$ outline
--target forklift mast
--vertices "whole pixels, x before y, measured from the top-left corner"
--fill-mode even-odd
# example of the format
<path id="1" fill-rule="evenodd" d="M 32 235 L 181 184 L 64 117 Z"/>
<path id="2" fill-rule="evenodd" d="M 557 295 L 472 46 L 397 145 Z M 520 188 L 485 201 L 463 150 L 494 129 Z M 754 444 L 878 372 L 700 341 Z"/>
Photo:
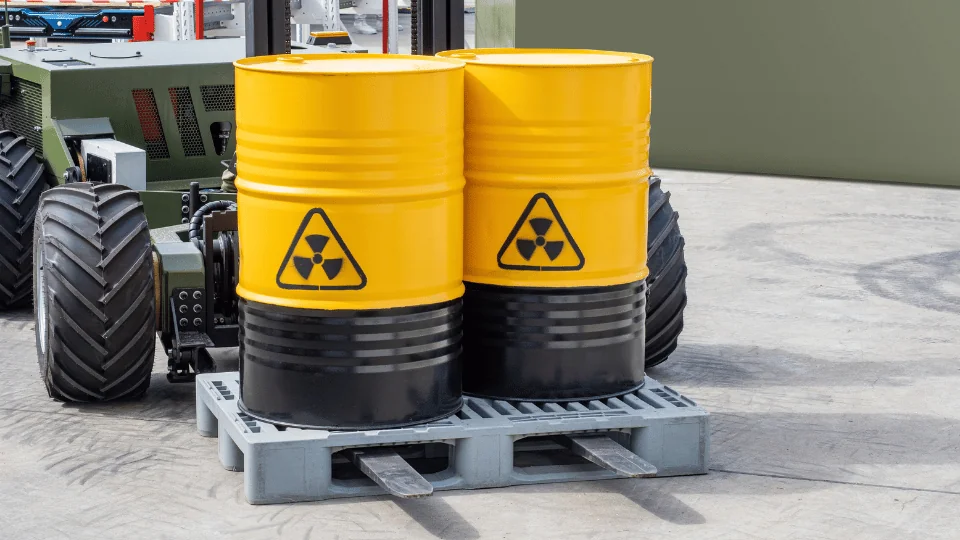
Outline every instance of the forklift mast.
<path id="1" fill-rule="evenodd" d="M 447 50 L 465 49 L 464 6 L 464 0 L 411 0 L 412 49 L 414 54 L 431 55 Z"/>
<path id="2" fill-rule="evenodd" d="M 290 0 L 246 0 L 245 12 L 246 55 L 250 57 L 290 53 L 291 48 L 290 22 L 291 18 Z"/>
<path id="3" fill-rule="evenodd" d="M 464 0 L 411 0 L 412 50 L 414 54 L 431 55 L 447 50 L 463 49 L 465 45 L 464 8 Z M 290 49 L 290 0 L 247 0 L 245 25 L 246 29 L 246 56 L 256 56 L 288 53 Z"/>

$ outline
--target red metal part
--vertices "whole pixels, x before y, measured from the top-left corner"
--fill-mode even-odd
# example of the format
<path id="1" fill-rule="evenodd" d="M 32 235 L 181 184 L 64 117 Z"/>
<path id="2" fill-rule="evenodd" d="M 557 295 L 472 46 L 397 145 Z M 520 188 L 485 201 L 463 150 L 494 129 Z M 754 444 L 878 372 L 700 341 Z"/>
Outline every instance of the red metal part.
<path id="1" fill-rule="evenodd" d="M 143 135 L 145 141 L 156 143 L 160 141 L 165 141 L 162 129 L 162 125 L 153 91 L 149 89 L 134 89 L 132 92 L 138 117 Z"/>
<path id="2" fill-rule="evenodd" d="M 195 36 L 197 40 L 204 39 L 204 2 L 201 0 L 194 0 L 195 12 Z"/>
<path id="3" fill-rule="evenodd" d="M 382 50 L 383 54 L 389 53 L 389 16 L 390 18 L 389 9 L 389 4 L 388 0 L 383 0 L 382 5 Z"/>
<path id="4" fill-rule="evenodd" d="M 10 0 L 8 4 L 15 7 L 44 5 L 46 6 L 69 5 L 73 6 L 80 5 L 86 5 L 102 7 L 139 7 L 154 6 L 177 3 L 181 0 L 131 0 L 127 1 L 117 0 Z"/>
<path id="5" fill-rule="evenodd" d="M 133 17 L 133 35 L 132 42 L 152 41 L 154 39 L 155 25 L 155 20 L 154 7 L 148 5 L 144 7 L 144 15 Z"/>

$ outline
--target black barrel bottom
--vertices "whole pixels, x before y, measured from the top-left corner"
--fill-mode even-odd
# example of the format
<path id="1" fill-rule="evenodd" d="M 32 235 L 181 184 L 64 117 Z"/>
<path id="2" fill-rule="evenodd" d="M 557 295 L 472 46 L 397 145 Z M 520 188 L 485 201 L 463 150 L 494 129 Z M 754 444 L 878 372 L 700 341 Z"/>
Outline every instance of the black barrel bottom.
<path id="1" fill-rule="evenodd" d="M 468 394 L 495 399 L 537 401 L 566 401 L 612 397 L 630 392 L 643 384 L 644 374 L 645 312 L 646 287 L 643 281 L 615 286 L 559 289 L 555 288 L 523 288 L 467 283 L 464 298 L 464 355 L 463 389 Z"/>
<path id="2" fill-rule="evenodd" d="M 462 299 L 432 305 L 376 310 L 308 310 L 287 308 L 247 301 L 240 299 L 240 408 L 252 417 L 273 423 L 295 427 L 349 430 L 399 427 L 428 422 L 456 413 L 462 405 L 461 377 Z"/>

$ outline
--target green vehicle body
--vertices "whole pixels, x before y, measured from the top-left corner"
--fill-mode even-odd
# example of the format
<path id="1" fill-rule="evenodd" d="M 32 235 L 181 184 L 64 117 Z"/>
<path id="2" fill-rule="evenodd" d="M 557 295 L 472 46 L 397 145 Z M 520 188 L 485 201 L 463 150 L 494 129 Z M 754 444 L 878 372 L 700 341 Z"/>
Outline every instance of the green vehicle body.
<path id="1" fill-rule="evenodd" d="M 232 157 L 235 147 L 234 75 L 233 62 L 244 56 L 244 42 L 237 39 L 195 41 L 92 44 L 72 44 L 67 48 L 52 47 L 28 51 L 22 43 L 0 52 L 0 129 L 8 129 L 26 138 L 43 162 L 51 186 L 62 182 L 67 169 L 78 165 L 76 158 L 80 139 L 111 138 L 145 150 L 147 190 L 139 192 L 153 237 L 154 249 L 164 269 L 159 281 L 161 298 L 166 300 L 173 289 L 204 286 L 204 265 L 199 251 L 186 239 L 183 198 L 191 182 L 199 182 L 202 188 L 219 188 L 224 167 L 222 161 Z M 167 301 L 161 301 L 160 333 L 170 332 Z M 234 193 L 204 192 L 205 200 L 235 199 Z M 223 145 L 214 140 L 223 125 L 229 125 L 229 136 Z"/>
<path id="2" fill-rule="evenodd" d="M 170 298 L 176 289 L 202 289 L 209 284 L 203 253 L 187 237 L 189 188 L 197 182 L 202 190 L 199 203 L 237 199 L 235 194 L 220 190 L 226 160 L 232 159 L 235 151 L 234 61 L 246 56 L 244 39 L 215 39 L 192 41 L 53 45 L 29 50 L 23 42 L 0 50 L 0 130 L 9 130 L 25 138 L 43 164 L 49 186 L 57 185 L 81 171 L 80 140 L 110 138 L 146 151 L 146 190 L 138 191 L 150 229 L 154 256 L 162 271 L 155 276 L 159 292 L 158 330 L 162 338 L 173 335 Z M 353 46 L 292 44 L 294 51 L 304 53 L 366 52 Z"/>
<path id="3" fill-rule="evenodd" d="M 147 151 L 147 192 L 141 194 L 151 229 L 181 223 L 181 192 L 196 180 L 204 188 L 219 187 L 223 161 L 234 153 L 233 61 L 245 55 L 242 39 L 197 41 L 94 44 L 73 44 L 68 48 L 51 48 L 29 51 L 22 45 L 0 51 L 0 74 L 2 81 L 0 100 L 0 127 L 24 136 L 42 158 L 51 180 L 59 182 L 68 168 L 76 165 L 73 155 L 77 139 L 110 137 Z M 211 126 L 230 125 L 230 136 L 223 147 L 217 148 Z"/>
<path id="4" fill-rule="evenodd" d="M 0 129 L 9 129 L 24 137 L 42 159 L 51 184 L 61 183 L 66 169 L 78 165 L 74 157 L 81 138 L 112 138 L 147 151 L 147 191 L 139 192 L 164 272 L 159 283 L 163 300 L 176 288 L 204 286 L 204 266 L 199 251 L 185 239 L 183 197 L 191 182 L 199 182 L 202 188 L 219 188 L 224 167 L 221 162 L 234 154 L 235 144 L 234 129 L 233 62 L 245 55 L 242 39 L 197 41 L 94 44 L 73 44 L 68 48 L 52 47 L 29 52 L 22 43 L 0 51 Z M 218 148 L 211 127 L 230 123 L 230 138 Z M 170 331 L 167 302 L 161 302 L 160 333 Z M 233 193 L 204 193 L 207 200 L 234 199 Z"/>

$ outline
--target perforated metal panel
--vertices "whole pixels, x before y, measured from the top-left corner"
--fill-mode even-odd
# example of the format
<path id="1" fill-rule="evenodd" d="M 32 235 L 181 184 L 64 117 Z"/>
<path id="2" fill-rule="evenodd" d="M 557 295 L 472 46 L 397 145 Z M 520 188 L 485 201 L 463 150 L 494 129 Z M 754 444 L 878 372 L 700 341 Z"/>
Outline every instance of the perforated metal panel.
<path id="1" fill-rule="evenodd" d="M 165 159 L 171 158 L 169 152 L 157 106 L 153 89 L 133 89 L 132 93 L 145 143 L 147 155 L 150 160 Z"/>
<path id="2" fill-rule="evenodd" d="M 285 31 L 285 51 L 288 55 L 291 51 L 291 33 L 292 29 L 290 24 L 284 25 Z M 284 1 L 285 15 L 284 21 L 290 21 L 292 16 L 291 9 L 291 4 L 290 0 Z"/>
<path id="3" fill-rule="evenodd" d="M 42 94 L 40 85 L 23 79 L 13 78 L 11 85 L 11 96 L 0 99 L 0 128 L 11 131 L 25 138 L 31 147 L 33 147 L 41 157 L 43 149 L 41 126 L 42 126 Z"/>
<path id="4" fill-rule="evenodd" d="M 234 85 L 230 84 L 223 84 L 221 85 L 204 85 L 200 87 L 202 100 L 206 111 L 235 111 L 235 92 Z"/>
<path id="5" fill-rule="evenodd" d="M 170 87 L 169 93 L 184 151 L 185 157 L 197 157 L 205 155 L 205 150 L 196 115 L 191 92 L 189 87 Z"/>

